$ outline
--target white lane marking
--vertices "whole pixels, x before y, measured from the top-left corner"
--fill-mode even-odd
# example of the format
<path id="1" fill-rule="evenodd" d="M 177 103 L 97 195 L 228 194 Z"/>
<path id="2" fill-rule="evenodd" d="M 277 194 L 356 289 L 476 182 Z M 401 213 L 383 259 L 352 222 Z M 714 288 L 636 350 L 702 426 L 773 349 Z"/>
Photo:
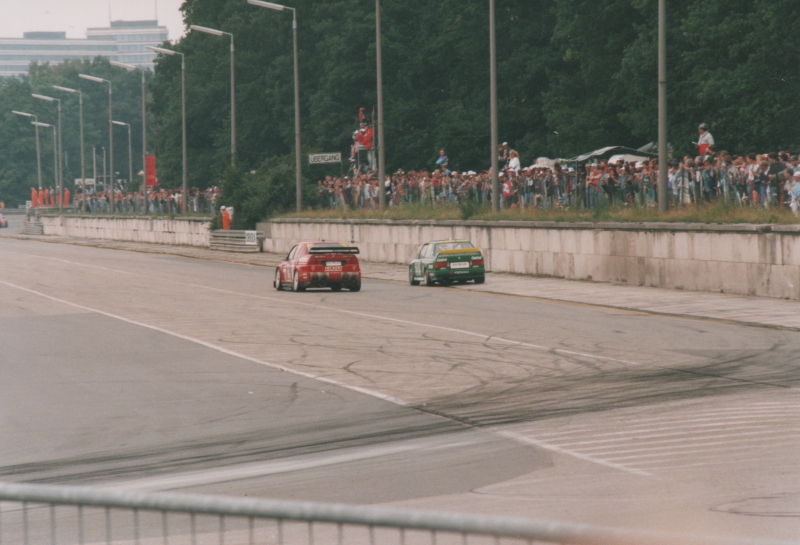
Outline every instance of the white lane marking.
<path id="1" fill-rule="evenodd" d="M 637 465 L 637 460 L 656 457 L 663 459 L 670 457 L 679 457 L 689 454 L 714 453 L 715 456 L 738 455 L 738 453 L 744 450 L 752 450 L 758 446 L 749 445 L 744 442 L 741 444 L 733 444 L 729 441 L 721 441 L 719 442 L 712 442 L 694 447 L 675 447 L 681 449 L 676 452 L 665 452 L 666 448 L 657 452 L 626 455 L 616 456 L 608 458 L 612 461 Z M 766 447 L 762 441 L 761 446 Z M 622 462 L 627 460 L 631 462 Z"/>
<path id="2" fill-rule="evenodd" d="M 495 433 L 499 435 L 521 443 L 539 447 L 564 454 L 589 462 L 620 470 L 626 472 L 648 477 L 654 476 L 650 473 L 640 469 L 633 468 L 604 459 L 599 458 L 576 451 L 568 449 L 532 438 L 523 434 L 507 430 L 491 430 Z"/>
<path id="3" fill-rule="evenodd" d="M 725 426 L 733 422 L 743 421 L 766 420 L 773 416 L 779 417 L 795 415 L 800 415 L 800 411 L 793 410 L 790 406 L 786 411 L 771 411 L 767 413 L 757 414 L 750 417 L 740 416 L 728 419 L 715 418 L 683 419 L 677 421 L 675 417 L 659 419 L 661 421 L 669 423 L 669 425 L 655 428 L 643 428 L 643 426 L 651 426 L 658 421 L 649 420 L 639 423 L 631 424 L 627 422 L 619 425 L 626 427 L 626 431 L 596 433 L 592 433 L 596 426 L 576 426 L 568 431 L 551 432 L 541 431 L 536 435 L 556 439 L 574 435 L 587 434 L 595 438 L 608 436 L 625 435 L 632 432 L 645 433 L 652 431 L 666 430 L 675 428 L 682 429 L 701 426 L 683 426 L 688 422 L 715 422 L 720 426 Z"/>
<path id="4" fill-rule="evenodd" d="M 302 372 L 273 363 L 261 360 L 194 338 L 158 327 L 133 320 L 117 315 L 61 299 L 24 287 L 0 280 L 0 284 L 42 297 L 50 300 L 135 325 L 149 329 L 209 348 L 228 355 L 307 378 L 324 382 L 405 407 L 412 407 L 411 403 L 399 398 L 309 373 Z M 579 459 L 633 474 L 650 477 L 654 477 L 650 473 L 589 456 L 517 434 L 513 432 L 488 429 L 490 433 L 555 452 L 572 456 Z"/>
<path id="5" fill-rule="evenodd" d="M 717 424 L 711 424 L 681 427 L 667 428 L 626 432 L 620 432 L 621 437 L 583 441 L 572 441 L 560 442 L 561 445 L 571 447 L 581 445 L 585 445 L 609 443 L 617 443 L 622 440 L 637 440 L 645 438 L 649 439 L 654 438 L 692 435 L 692 431 L 701 428 L 723 428 L 719 431 L 729 431 L 735 429 L 764 428 L 764 422 L 758 422 L 750 424 L 740 424 L 731 426 L 721 422 Z M 699 431 L 706 435 L 713 434 L 715 430 L 703 429 Z M 602 434 L 597 437 L 603 436 Z"/>
<path id="6" fill-rule="evenodd" d="M 99 486 L 141 491 L 159 491 L 262 477 L 324 467 L 409 452 L 432 451 L 464 447 L 478 444 L 477 440 L 418 440 L 406 441 L 396 445 L 375 445 L 345 449 L 332 454 L 326 452 L 296 456 L 289 459 L 280 459 L 212 469 L 192 471 L 175 474 L 112 482 Z"/>
<path id="7" fill-rule="evenodd" d="M 669 450 L 675 448 L 685 448 L 687 437 L 676 438 L 676 439 L 648 441 L 647 446 L 639 445 L 629 445 L 617 444 L 600 447 L 580 448 L 579 451 L 589 454 L 594 455 L 613 450 L 616 454 L 658 450 Z M 706 437 L 704 441 L 695 439 L 693 444 L 704 445 L 730 443 L 729 438 L 756 437 L 762 437 L 765 435 L 785 435 L 785 431 L 781 430 L 759 430 L 761 431 L 739 432 L 730 434 L 716 435 Z M 672 443 L 684 443 L 680 445 L 669 445 Z M 570 447 L 574 445 L 562 445 L 560 446 Z M 722 443 L 715 440 L 724 440 Z M 737 443 L 741 443 L 745 441 L 737 441 Z M 713 442 L 708 442 L 708 440 L 714 440 Z"/>

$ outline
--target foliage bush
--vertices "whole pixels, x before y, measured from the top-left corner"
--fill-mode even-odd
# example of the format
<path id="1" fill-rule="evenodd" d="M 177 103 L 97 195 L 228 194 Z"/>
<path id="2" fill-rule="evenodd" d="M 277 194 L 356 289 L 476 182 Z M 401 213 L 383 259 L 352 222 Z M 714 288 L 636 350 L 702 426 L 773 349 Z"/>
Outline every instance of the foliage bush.
<path id="1" fill-rule="evenodd" d="M 232 169 L 228 170 L 222 185 L 219 206 L 232 206 L 234 210 L 232 229 L 253 229 L 256 223 L 275 214 L 296 208 L 296 184 L 294 155 L 285 155 L 267 159 L 255 173 L 245 173 Z M 304 200 L 310 207 L 316 205 L 316 194 L 314 185 L 305 184 L 304 189 Z"/>

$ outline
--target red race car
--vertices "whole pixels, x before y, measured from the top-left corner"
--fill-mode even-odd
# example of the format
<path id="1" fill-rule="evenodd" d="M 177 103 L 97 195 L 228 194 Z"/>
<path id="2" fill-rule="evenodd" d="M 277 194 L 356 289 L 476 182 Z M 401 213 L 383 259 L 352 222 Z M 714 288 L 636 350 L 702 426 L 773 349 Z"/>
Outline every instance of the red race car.
<path id="1" fill-rule="evenodd" d="M 358 258 L 359 249 L 344 243 L 326 242 L 306 242 L 294 246 L 286 258 L 275 271 L 274 287 L 279 291 L 287 287 L 296 292 L 303 291 L 307 288 L 330 288 L 334 291 L 340 291 L 343 287 L 353 292 L 361 291 L 361 273 Z"/>

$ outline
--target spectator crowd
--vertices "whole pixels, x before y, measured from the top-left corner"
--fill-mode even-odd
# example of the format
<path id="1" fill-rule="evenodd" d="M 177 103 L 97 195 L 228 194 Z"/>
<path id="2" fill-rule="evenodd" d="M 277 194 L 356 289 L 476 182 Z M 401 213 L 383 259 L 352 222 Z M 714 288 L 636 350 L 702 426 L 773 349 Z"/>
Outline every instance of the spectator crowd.
<path id="1" fill-rule="evenodd" d="M 148 190 L 147 201 L 147 210 L 143 209 L 145 201 L 142 191 L 134 192 L 125 192 L 118 188 L 114 190 L 113 195 L 116 212 L 127 213 L 182 214 L 183 190 L 164 189 L 159 186 L 153 186 Z M 74 197 L 74 201 L 70 204 L 70 189 L 65 189 L 61 205 L 71 207 L 78 211 L 83 211 L 85 202 L 87 213 L 111 213 L 111 191 L 96 191 L 90 186 L 84 195 L 79 186 Z M 215 214 L 218 210 L 217 203 L 220 192 L 218 187 L 204 189 L 190 188 L 187 203 L 187 213 L 204 214 Z M 38 192 L 34 187 L 32 191 L 32 207 L 58 207 L 59 198 L 55 189 L 51 187 Z"/>
<path id="2" fill-rule="evenodd" d="M 540 161 L 530 167 L 522 167 L 519 155 L 505 143 L 499 150 L 501 205 L 504 209 L 534 207 L 544 209 L 573 207 L 587 209 L 611 205 L 654 207 L 658 201 L 658 162 L 654 159 L 627 162 L 623 159 L 614 161 L 578 162 Z M 800 215 L 800 163 L 797 156 L 786 152 L 773 152 L 762 154 L 735 155 L 725 151 L 717 152 L 709 132 L 702 130 L 698 150 L 703 154 L 671 161 L 668 170 L 668 198 L 672 207 L 688 207 L 703 203 L 725 201 L 740 206 L 785 207 Z M 491 171 L 460 171 L 453 169 L 446 151 L 442 149 L 430 168 L 409 171 L 399 170 L 385 179 L 384 186 L 388 205 L 491 203 Z M 347 177 L 328 176 L 316 185 L 322 205 L 331 208 L 377 209 L 380 189 L 376 174 L 366 162 L 364 168 L 352 170 Z"/>

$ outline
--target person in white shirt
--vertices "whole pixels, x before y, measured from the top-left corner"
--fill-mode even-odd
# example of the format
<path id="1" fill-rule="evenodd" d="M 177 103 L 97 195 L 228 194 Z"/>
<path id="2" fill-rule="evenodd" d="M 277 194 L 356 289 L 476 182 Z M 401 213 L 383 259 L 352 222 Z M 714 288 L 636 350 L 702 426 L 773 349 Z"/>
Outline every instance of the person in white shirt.
<path id="1" fill-rule="evenodd" d="M 714 138 L 709 131 L 707 123 L 702 123 L 698 128 L 700 135 L 697 144 L 700 156 L 705 156 L 709 146 L 715 144 Z"/>
<path id="2" fill-rule="evenodd" d="M 519 158 L 519 154 L 514 150 L 510 151 L 510 156 L 509 163 L 507 169 L 510 172 L 514 174 L 518 174 L 521 168 L 521 163 Z"/>

